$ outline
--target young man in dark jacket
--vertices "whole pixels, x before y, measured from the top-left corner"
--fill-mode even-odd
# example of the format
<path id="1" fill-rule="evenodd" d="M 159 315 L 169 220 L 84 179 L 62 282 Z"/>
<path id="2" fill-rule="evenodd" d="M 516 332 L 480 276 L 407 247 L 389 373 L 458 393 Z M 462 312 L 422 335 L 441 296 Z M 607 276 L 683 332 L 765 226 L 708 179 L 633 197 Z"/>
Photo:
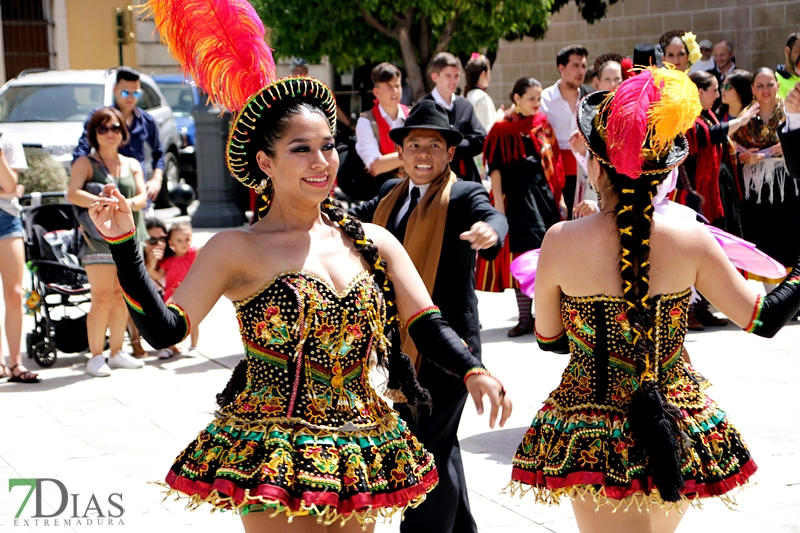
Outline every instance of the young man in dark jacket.
<path id="1" fill-rule="evenodd" d="M 460 60 L 448 52 L 443 52 L 436 55 L 432 61 L 432 70 L 431 77 L 436 86 L 430 94 L 426 95 L 423 99 L 433 100 L 445 109 L 451 126 L 463 135 L 463 140 L 456 146 L 455 155 L 451 164 L 451 168 L 458 177 L 466 181 L 481 182 L 481 177 L 473 159 L 482 153 L 486 132 L 475 114 L 473 106 L 467 99 L 455 94 L 460 78 Z"/>

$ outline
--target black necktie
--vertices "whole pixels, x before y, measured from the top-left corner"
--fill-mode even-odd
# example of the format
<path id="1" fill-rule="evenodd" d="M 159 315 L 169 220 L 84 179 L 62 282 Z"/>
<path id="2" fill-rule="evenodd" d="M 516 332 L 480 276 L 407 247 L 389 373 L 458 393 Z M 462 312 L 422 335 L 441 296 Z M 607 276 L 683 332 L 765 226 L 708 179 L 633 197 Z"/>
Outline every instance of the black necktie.
<path id="1" fill-rule="evenodd" d="M 420 189 L 417 187 L 413 187 L 410 193 L 410 201 L 406 212 L 399 223 L 395 232 L 398 241 L 403 242 L 409 218 L 413 210 L 416 206 L 420 195 Z"/>

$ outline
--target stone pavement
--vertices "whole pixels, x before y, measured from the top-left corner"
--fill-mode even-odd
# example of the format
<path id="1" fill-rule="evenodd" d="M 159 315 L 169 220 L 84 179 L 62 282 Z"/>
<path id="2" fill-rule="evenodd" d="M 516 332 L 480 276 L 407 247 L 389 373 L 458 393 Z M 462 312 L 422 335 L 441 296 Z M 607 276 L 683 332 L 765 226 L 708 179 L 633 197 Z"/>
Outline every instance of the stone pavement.
<path id="1" fill-rule="evenodd" d="M 215 393 L 222 389 L 242 352 L 232 305 L 221 299 L 200 327 L 200 359 L 149 360 L 142 370 L 114 370 L 111 378 L 91 378 L 84 374 L 85 356 L 60 354 L 53 368 L 39 369 L 29 360 L 31 370 L 39 370 L 44 381 L 36 386 L 0 382 L 0 532 L 109 531 L 218 533 L 222 531 L 241 531 L 240 520 L 229 513 L 184 510 L 184 502 L 161 502 L 160 488 L 146 482 L 162 479 L 175 456 L 212 417 Z M 729 511 L 721 501 L 708 501 L 702 511 L 690 510 L 678 532 L 726 531 L 770 533 L 800 531 L 800 417 L 795 409 L 800 380 L 800 323 L 794 323 L 770 341 L 746 334 L 732 326 L 690 335 L 686 343 L 696 367 L 714 382 L 709 394 L 724 407 L 743 434 L 759 466 L 754 485 L 737 495 L 738 506 Z M 460 435 L 472 507 L 481 533 L 577 533 L 568 502 L 557 508 L 532 503 L 530 496 L 520 499 L 502 493 L 510 475 L 510 459 L 530 421 L 551 389 L 556 386 L 568 356 L 540 352 L 532 335 L 509 340 L 504 332 L 514 324 L 516 309 L 512 293 L 480 295 L 485 362 L 503 381 L 516 407 L 505 428 L 490 430 L 486 417 L 478 417 L 472 404 L 465 409 Z M 48 478 L 58 480 L 69 495 L 57 527 L 54 518 L 33 522 L 37 495 L 32 495 L 15 526 L 14 518 L 29 489 L 23 485 L 9 489 L 9 479 Z M 55 514 L 63 499 L 55 482 L 42 483 L 41 514 Z M 65 527 L 64 518 L 83 515 L 87 507 L 98 507 L 105 517 L 101 526 L 95 513 L 92 524 L 74 519 Z M 197 230 L 195 240 L 203 243 L 214 232 Z M 397 532 L 396 523 L 375 528 L 378 533 Z"/>

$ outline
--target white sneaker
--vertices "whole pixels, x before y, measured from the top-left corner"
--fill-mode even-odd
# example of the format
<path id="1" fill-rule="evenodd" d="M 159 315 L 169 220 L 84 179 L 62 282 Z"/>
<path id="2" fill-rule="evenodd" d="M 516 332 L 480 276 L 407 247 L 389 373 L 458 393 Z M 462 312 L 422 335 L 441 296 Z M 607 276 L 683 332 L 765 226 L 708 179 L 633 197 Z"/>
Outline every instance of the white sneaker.
<path id="1" fill-rule="evenodd" d="M 141 368 L 145 366 L 144 362 L 136 359 L 130 355 L 123 351 L 119 351 L 113 356 L 108 358 L 108 366 L 112 368 L 135 369 Z"/>
<path id="2" fill-rule="evenodd" d="M 111 375 L 111 369 L 106 363 L 104 355 L 99 355 L 90 358 L 87 362 L 86 367 L 86 373 L 95 377 L 107 377 Z"/>
<path id="3" fill-rule="evenodd" d="M 188 351 L 184 356 L 188 358 L 195 358 L 201 355 L 199 351 L 194 347 L 191 347 Z"/>

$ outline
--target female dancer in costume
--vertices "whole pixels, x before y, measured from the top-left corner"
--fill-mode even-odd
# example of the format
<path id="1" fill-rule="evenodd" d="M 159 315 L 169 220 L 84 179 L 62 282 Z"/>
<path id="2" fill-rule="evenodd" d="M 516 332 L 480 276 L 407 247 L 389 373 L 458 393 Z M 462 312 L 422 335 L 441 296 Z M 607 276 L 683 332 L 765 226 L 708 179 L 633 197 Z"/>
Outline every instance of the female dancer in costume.
<path id="1" fill-rule="evenodd" d="M 289 532 L 323 531 L 325 526 L 357 518 L 338 531 L 371 530 L 375 519 L 418 504 L 438 481 L 433 459 L 371 386 L 368 369 L 373 352 L 388 368 L 387 388 L 414 408 L 428 409 L 429 393 L 418 385 L 410 359 L 400 351 L 399 323 L 402 319 L 416 345 L 435 355 L 434 363 L 463 380 L 478 406 L 487 394 L 492 404 L 489 424 L 504 423 L 512 408 L 502 388 L 440 317 L 404 248 L 385 230 L 350 219 L 330 194 L 339 163 L 335 147 L 336 104 L 332 92 L 318 80 L 302 76 L 273 81 L 274 64 L 264 41 L 264 27 L 246 0 L 230 0 L 224 6 L 215 1 L 205 13 L 196 2 L 160 2 L 153 4 L 158 31 L 193 78 L 226 107 L 238 110 L 227 146 L 228 166 L 234 177 L 259 192 L 259 221 L 248 228 L 220 232 L 208 242 L 168 305 L 158 296 L 133 240 L 133 221 L 129 207 L 111 185 L 89 210 L 100 232 L 108 239 L 128 305 L 142 336 L 157 349 L 181 341 L 223 295 L 234 303 L 245 352 L 225 390 L 218 396 L 218 415 L 177 458 L 165 480 L 171 492 L 187 496 L 194 507 L 204 502 L 240 513 L 247 533 L 285 531 L 287 524 L 269 519 L 282 513 L 295 522 Z M 223 73 L 213 69 L 220 63 L 208 59 L 209 42 L 224 48 L 231 43 L 247 43 L 234 57 L 251 63 L 230 65 Z M 192 29 L 195 21 L 202 32 L 215 24 L 219 34 L 216 39 L 200 39 Z M 223 39 L 233 27 L 251 32 L 236 39 Z"/>
<path id="2" fill-rule="evenodd" d="M 131 238 L 133 225 L 129 209 L 112 186 L 92 208 L 92 217 L 109 242 L 129 304 L 141 333 L 155 347 L 167 347 L 187 336 L 190 320 L 200 322 L 222 295 L 234 302 L 246 353 L 220 400 L 219 416 L 179 455 L 166 480 L 172 491 L 188 495 L 194 505 L 203 502 L 241 512 L 246 531 L 278 531 L 267 519 L 276 510 L 290 517 L 310 515 L 325 525 L 354 516 L 365 526 L 377 516 L 418 503 L 437 481 L 433 459 L 370 385 L 367 366 L 373 349 L 388 357 L 390 389 L 400 389 L 408 402 L 423 408 L 428 392 L 418 386 L 408 357 L 400 353 L 396 324 L 402 318 L 415 342 L 437 356 L 434 362 L 463 379 L 477 403 L 487 393 L 492 401 L 491 426 L 502 407 L 502 425 L 511 410 L 498 381 L 494 380 L 439 316 L 403 247 L 385 230 L 350 219 L 329 195 L 338 164 L 333 138 L 336 107 L 329 89 L 311 78 L 291 78 L 272 83 L 250 99 L 236 121 L 228 149 L 231 172 L 245 183 L 263 182 L 263 219 L 247 229 L 221 232 L 210 240 L 168 305 L 161 304 Z"/>
<path id="3" fill-rule="evenodd" d="M 760 249 L 776 259 L 787 267 L 792 266 L 794 259 L 800 251 L 800 243 L 795 239 L 786 237 L 800 234 L 800 194 L 796 181 L 789 176 L 783 157 L 783 150 L 778 135 L 779 126 L 785 121 L 783 101 L 777 97 L 778 85 L 774 72 L 768 68 L 760 68 L 753 73 L 752 88 L 755 101 L 749 107 L 760 107 L 759 112 L 748 124 L 733 134 L 732 139 L 748 151 L 741 153 L 738 158 L 744 164 L 742 170 L 745 198 L 741 206 L 744 238 L 756 244 Z M 768 279 L 750 276 L 766 283 L 769 290 L 781 279 Z"/>
<path id="4" fill-rule="evenodd" d="M 769 338 L 800 309 L 800 278 L 794 276 L 764 298 L 756 295 L 729 262 L 709 232 L 697 223 L 653 215 L 653 200 L 658 186 L 689 152 L 683 132 L 690 128 L 701 111 L 695 87 L 684 74 L 673 70 L 650 68 L 621 84 L 615 92 L 590 94 L 578 106 L 578 127 L 589 149 L 588 174 L 601 193 L 603 204 L 601 214 L 553 226 L 546 236 L 541 251 L 535 290 L 537 339 L 542 349 L 572 354 L 559 386 L 551 393 L 526 434 L 513 460 L 512 490 L 533 490 L 537 501 L 557 504 L 562 496 L 582 496 L 571 499 L 578 526 L 583 533 L 605 531 L 625 532 L 674 531 L 688 505 L 697 498 L 722 495 L 745 482 L 757 468 L 740 436 L 719 407 L 704 394 L 709 383 L 681 359 L 692 284 L 716 306 L 746 330 Z M 615 512 L 632 507 L 650 512 Z"/>
<path id="5" fill-rule="evenodd" d="M 510 287 L 514 287 L 519 311 L 519 323 L 507 333 L 510 338 L 533 332 L 532 300 L 520 291 L 519 285 L 510 273 L 510 263 L 514 256 L 540 247 L 546 230 L 560 220 L 559 205 L 563 214 L 567 212 L 561 192 L 565 181 L 558 145 L 553 131 L 545 115 L 539 111 L 542 86 L 535 78 L 523 77 L 516 81 L 510 96 L 515 107 L 490 130 L 485 143 L 484 152 L 489 168 L 495 207 L 507 216 L 509 224 L 508 239 L 495 260 L 489 261 L 479 257 L 476 268 L 477 290 L 501 292 Z"/>

